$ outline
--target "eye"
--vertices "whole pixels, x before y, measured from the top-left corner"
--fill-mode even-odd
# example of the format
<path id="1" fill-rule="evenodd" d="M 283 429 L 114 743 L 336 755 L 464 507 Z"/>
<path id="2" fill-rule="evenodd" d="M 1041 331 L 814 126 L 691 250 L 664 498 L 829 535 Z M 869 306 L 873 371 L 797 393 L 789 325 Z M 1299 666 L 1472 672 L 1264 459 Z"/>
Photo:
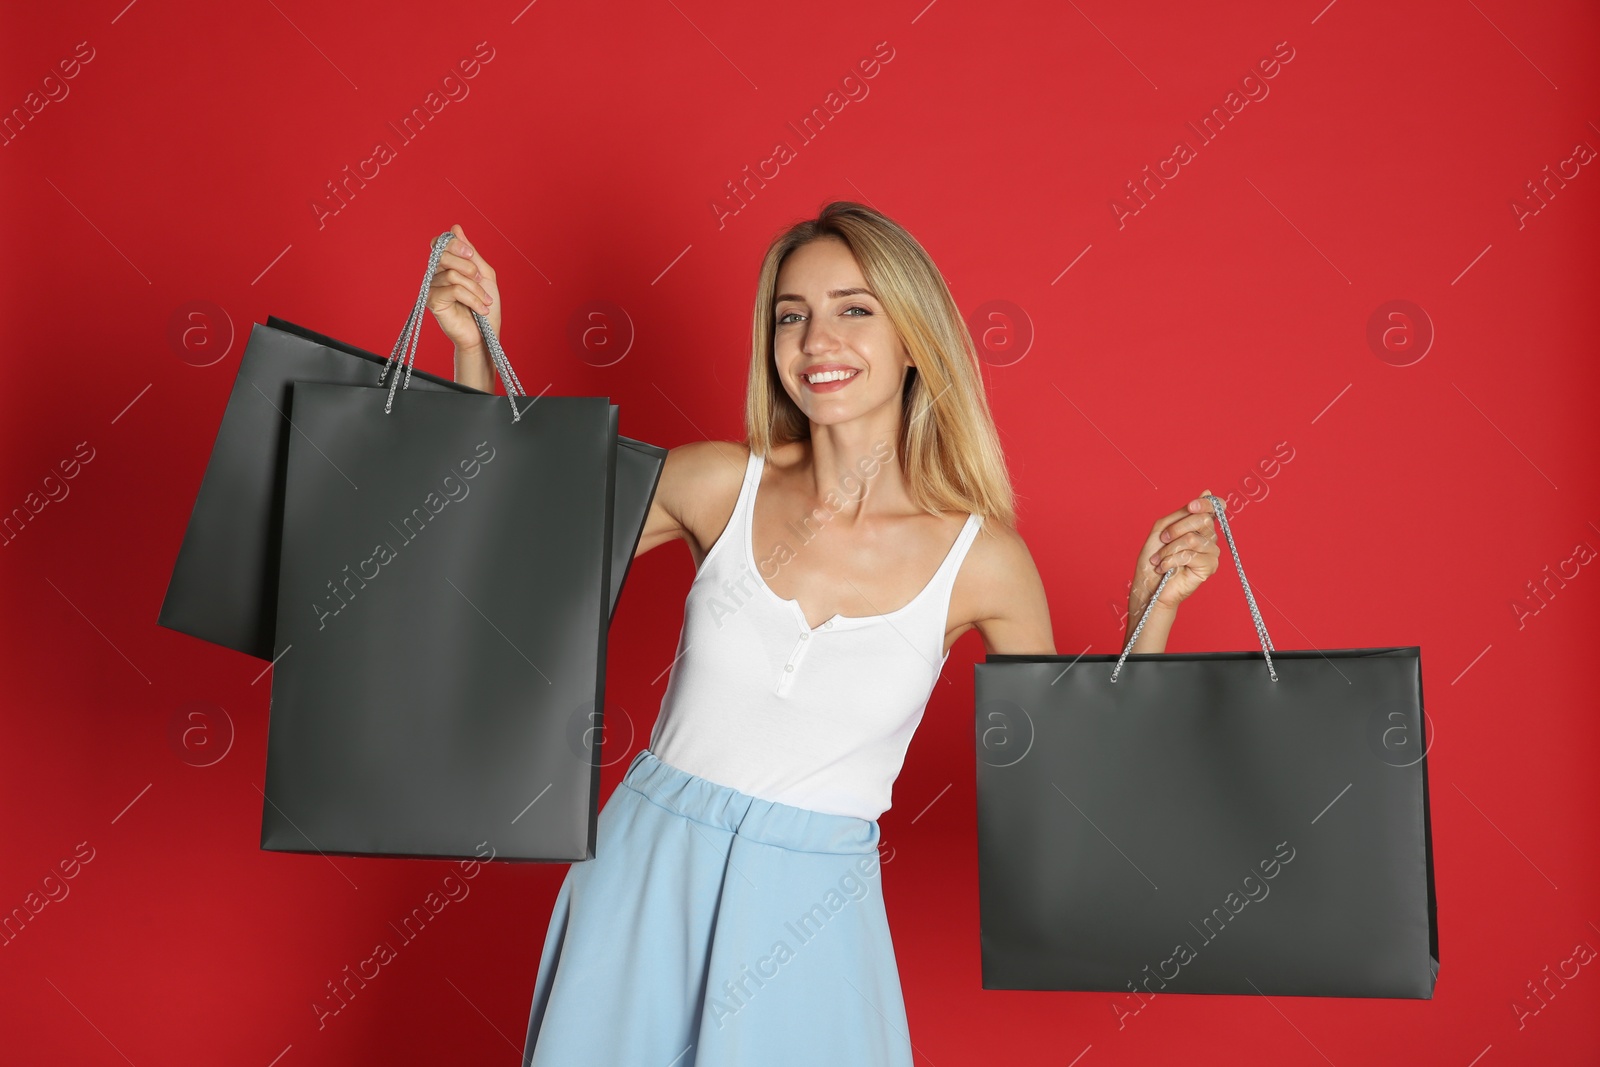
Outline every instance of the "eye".
<path id="1" fill-rule="evenodd" d="M 784 325 L 789 316 L 800 314 L 797 312 L 790 311 L 792 312 L 787 312 L 779 316 L 776 323 L 778 325 Z"/>
<path id="2" fill-rule="evenodd" d="M 861 311 L 865 315 L 870 315 L 873 313 L 869 309 L 856 305 L 845 310 L 848 311 Z"/>

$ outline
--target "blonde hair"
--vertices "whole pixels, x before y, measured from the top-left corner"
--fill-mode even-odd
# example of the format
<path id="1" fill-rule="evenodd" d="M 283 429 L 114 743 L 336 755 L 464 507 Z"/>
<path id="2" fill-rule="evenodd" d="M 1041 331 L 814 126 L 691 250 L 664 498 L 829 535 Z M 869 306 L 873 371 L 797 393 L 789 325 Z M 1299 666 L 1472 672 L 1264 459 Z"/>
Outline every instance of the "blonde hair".
<path id="1" fill-rule="evenodd" d="M 907 370 L 897 451 L 913 502 L 933 514 L 946 510 L 977 513 L 1010 526 L 1015 524 L 1015 500 L 999 437 L 989 409 L 975 346 L 944 279 L 926 251 L 906 229 L 874 209 L 848 200 L 827 203 L 817 218 L 797 223 L 778 236 L 768 248 L 761 267 L 753 316 L 752 347 L 745 415 L 747 442 L 755 453 L 768 457 L 775 446 L 810 437 L 809 420 L 785 391 L 774 366 L 774 305 L 779 271 L 790 252 L 813 241 L 832 237 L 843 241 L 854 256 L 868 288 L 879 299 L 914 365 Z"/>

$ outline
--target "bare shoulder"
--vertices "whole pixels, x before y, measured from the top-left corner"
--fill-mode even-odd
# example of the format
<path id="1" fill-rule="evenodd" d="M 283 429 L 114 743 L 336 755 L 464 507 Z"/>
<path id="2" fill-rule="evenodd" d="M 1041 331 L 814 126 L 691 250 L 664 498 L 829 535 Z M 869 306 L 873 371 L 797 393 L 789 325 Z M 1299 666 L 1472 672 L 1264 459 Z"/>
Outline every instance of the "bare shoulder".
<path id="1" fill-rule="evenodd" d="M 1015 528 L 992 518 L 986 518 L 959 574 L 954 596 L 961 606 L 960 617 L 968 628 L 978 628 L 990 653 L 1054 654 L 1054 648 L 1046 594 L 1041 576 L 1028 545 Z"/>
<path id="2" fill-rule="evenodd" d="M 1042 588 L 1042 581 L 1028 545 L 1015 528 L 992 518 L 986 518 L 968 553 L 961 575 L 978 590 L 989 590 L 993 595 L 989 599 L 1003 601 L 1027 590 L 1036 584 Z"/>
<path id="3" fill-rule="evenodd" d="M 736 487 L 741 484 L 750 453 L 750 447 L 743 442 L 702 440 L 671 448 L 668 452 L 662 474 L 663 483 L 670 476 L 677 482 L 703 490 L 711 488 L 718 484 L 730 484 Z"/>
<path id="4" fill-rule="evenodd" d="M 636 556 L 668 541 L 681 538 L 688 542 L 697 565 L 710 545 L 715 542 L 733 509 L 749 459 L 750 449 L 744 442 L 703 440 L 669 448 Z"/>

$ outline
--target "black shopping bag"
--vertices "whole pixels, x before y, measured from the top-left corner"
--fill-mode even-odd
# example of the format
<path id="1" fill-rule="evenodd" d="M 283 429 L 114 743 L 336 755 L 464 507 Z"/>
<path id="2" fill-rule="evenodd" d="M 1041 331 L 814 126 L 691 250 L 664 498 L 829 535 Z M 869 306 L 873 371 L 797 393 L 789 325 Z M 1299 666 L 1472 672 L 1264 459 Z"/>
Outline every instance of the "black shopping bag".
<path id="1" fill-rule="evenodd" d="M 979 877 L 983 988 L 1111 991 L 1125 994 L 1130 1014 L 1156 993 L 1178 992 L 1431 999 L 1439 965 L 1419 647 L 1279 651 L 1274 649 L 1244 575 L 1219 499 L 1211 497 L 1248 601 L 1262 651 L 1129 655 L 1143 618 L 1120 656 L 990 656 L 975 668 Z"/>
<path id="2" fill-rule="evenodd" d="M 272 658 L 284 467 L 294 420 L 290 407 L 290 385 L 295 380 L 375 386 L 385 358 L 270 315 L 266 324 L 253 324 L 158 615 L 158 624 L 263 659 Z M 665 448 L 619 436 L 610 607 L 613 614 L 664 464 Z M 487 395 L 450 380 L 413 369 L 408 389 Z"/>
<path id="3" fill-rule="evenodd" d="M 643 531 L 664 464 L 668 449 L 619 434 L 617 438 L 616 477 L 613 494 L 613 528 L 608 617 L 613 617 Z M 267 326 L 307 339 L 317 345 L 364 359 L 377 368 L 385 362 L 382 357 L 269 314 Z M 451 380 L 436 378 L 436 382 L 457 391 L 478 392 Z M 269 610 L 275 611 L 275 597 L 270 597 Z M 281 492 L 277 498 L 281 516 Z"/>
<path id="4" fill-rule="evenodd" d="M 615 408 L 606 397 L 525 396 L 485 319 L 477 315 L 508 395 L 401 389 L 406 359 L 394 364 L 387 388 L 300 381 L 291 384 L 293 429 L 287 447 L 261 848 L 278 851 L 397 856 L 566 861 L 592 858 L 596 831 L 616 453 Z M 426 285 L 396 352 L 402 353 L 423 311 Z M 428 278 L 451 234 L 436 240 Z"/>

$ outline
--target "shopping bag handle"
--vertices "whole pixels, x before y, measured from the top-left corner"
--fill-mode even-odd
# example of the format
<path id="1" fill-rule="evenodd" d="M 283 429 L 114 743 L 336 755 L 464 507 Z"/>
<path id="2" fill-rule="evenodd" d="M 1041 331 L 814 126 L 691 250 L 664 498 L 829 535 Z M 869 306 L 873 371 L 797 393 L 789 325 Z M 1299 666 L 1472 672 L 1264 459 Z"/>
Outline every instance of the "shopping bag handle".
<path id="1" fill-rule="evenodd" d="M 415 303 L 397 342 L 378 377 L 378 384 L 382 384 L 397 358 L 406 365 L 402 388 L 408 388 L 420 335 L 420 329 L 428 293 L 442 253 L 455 235 L 447 231 L 434 239 L 426 272 Z M 522 413 L 512 397 L 526 395 L 487 318 L 474 309 L 471 313 L 503 383 L 512 409 L 514 422 L 519 421 Z M 396 390 L 402 376 L 397 374 L 391 381 L 384 411 L 390 413 Z"/>
<path id="2" fill-rule="evenodd" d="M 1271 679 L 1276 682 L 1277 676 L 1271 659 L 1272 643 L 1243 570 L 1239 555 L 1226 518 L 1224 502 L 1214 495 L 1208 494 L 1204 497 L 1212 502 L 1217 521 L 1226 539 L 1247 600 Z M 1110 681 L 1115 682 L 1125 659 L 1129 654 L 1161 590 L 1175 571 L 1175 567 L 1166 572 L 1155 589 L 1112 672 Z"/>

